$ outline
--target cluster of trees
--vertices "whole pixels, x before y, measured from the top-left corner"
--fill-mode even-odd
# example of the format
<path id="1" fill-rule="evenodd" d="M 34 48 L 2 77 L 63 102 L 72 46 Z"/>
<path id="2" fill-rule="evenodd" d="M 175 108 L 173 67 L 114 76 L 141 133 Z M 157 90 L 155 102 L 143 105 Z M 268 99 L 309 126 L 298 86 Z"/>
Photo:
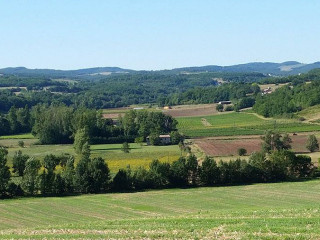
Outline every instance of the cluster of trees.
<path id="1" fill-rule="evenodd" d="M 132 142 L 139 137 L 144 142 L 146 137 L 152 134 L 157 135 L 165 133 L 169 133 L 176 130 L 176 120 L 171 117 L 166 115 L 161 112 L 154 112 L 142 110 L 140 111 L 131 110 L 118 120 L 118 124 L 116 124 L 110 119 L 103 119 L 100 112 L 95 110 L 91 110 L 84 108 L 75 109 L 71 107 L 63 106 L 43 106 L 39 105 L 33 108 L 34 126 L 33 124 L 32 133 L 39 137 L 39 141 L 43 144 L 70 143 L 75 141 L 75 145 L 82 145 L 86 142 L 91 144 L 96 143 L 115 143 Z"/>
<path id="2" fill-rule="evenodd" d="M 188 104 L 192 104 L 211 103 L 215 102 L 233 100 L 231 101 L 236 102 L 241 101 L 241 99 L 247 99 L 249 94 L 254 96 L 260 93 L 260 89 L 258 85 L 254 83 L 253 84 L 249 83 L 227 83 L 229 84 L 224 84 L 217 87 L 207 87 L 205 88 L 201 87 L 197 87 L 184 92 L 170 95 L 162 99 L 159 105 L 169 105 Z M 242 108 L 250 106 L 245 102 L 241 104 Z M 251 99 L 253 97 L 248 97 Z M 251 106 L 255 103 L 253 102 Z"/>
<path id="3" fill-rule="evenodd" d="M 0 135 L 5 135 L 31 132 L 38 137 L 41 144 L 55 144 L 72 143 L 76 140 L 75 146 L 80 142 L 87 142 L 91 144 L 96 143 L 118 143 L 139 141 L 141 142 L 145 141 L 147 136 L 151 135 L 157 137 L 161 134 L 166 134 L 172 132 L 173 142 L 176 144 L 183 139 L 176 131 L 177 121 L 173 118 L 160 112 L 155 112 L 143 110 L 139 111 L 130 111 L 120 118 L 117 124 L 110 119 L 104 119 L 101 112 L 94 109 L 80 108 L 77 109 L 59 104 L 53 105 L 36 105 L 30 110 L 27 105 L 23 108 L 19 108 L 11 107 L 7 115 L 0 115 Z"/>
<path id="4" fill-rule="evenodd" d="M 0 136 L 2 135 L 6 135 L 13 134 L 30 132 L 32 127 L 32 119 L 30 110 L 27 104 L 24 108 L 19 108 L 11 107 L 7 115 L 0 114 Z"/>
<path id="5" fill-rule="evenodd" d="M 320 75 L 318 79 L 319 80 L 315 80 L 310 83 L 302 83 L 295 86 L 287 85 L 277 89 L 274 93 L 261 96 L 256 97 L 256 102 L 253 108 L 257 113 L 266 117 L 269 117 L 285 115 L 289 116 L 296 112 L 306 108 L 320 103 Z"/>
<path id="6" fill-rule="evenodd" d="M 141 138 L 145 140 L 149 135 L 157 137 L 161 134 L 169 133 L 176 130 L 177 121 L 173 117 L 166 115 L 161 112 L 157 112 L 141 110 L 137 111 L 132 110 L 128 112 L 123 116 L 119 118 L 119 127 L 123 130 L 123 134 L 126 139 L 130 139 Z"/>
<path id="7" fill-rule="evenodd" d="M 81 158 L 77 165 L 74 164 L 74 157 L 69 155 L 64 155 L 58 156 L 52 155 L 48 155 L 41 161 L 35 158 L 24 155 L 20 152 L 16 153 L 13 160 L 13 169 L 14 177 L 11 182 L 11 176 L 9 168 L 6 164 L 7 160 L 6 156 L 8 152 L 5 148 L 0 148 L 0 196 L 11 196 L 34 195 L 38 194 L 47 195 L 56 195 L 78 193 L 95 193 L 109 191 L 110 173 L 109 169 L 103 158 L 90 158 L 90 149 L 87 143 L 83 148 L 81 155 Z M 59 170 L 55 169 L 59 166 Z"/>

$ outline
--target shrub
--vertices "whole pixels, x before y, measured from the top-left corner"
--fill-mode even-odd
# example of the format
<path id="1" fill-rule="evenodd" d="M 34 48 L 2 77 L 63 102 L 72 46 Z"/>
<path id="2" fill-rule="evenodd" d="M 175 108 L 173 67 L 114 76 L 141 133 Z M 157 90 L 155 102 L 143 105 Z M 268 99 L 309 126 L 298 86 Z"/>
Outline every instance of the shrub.
<path id="1" fill-rule="evenodd" d="M 233 111 L 234 109 L 234 107 L 230 105 L 229 105 L 225 107 L 224 111 Z"/>
<path id="2" fill-rule="evenodd" d="M 122 151 L 125 153 L 129 153 L 130 151 L 130 147 L 128 143 L 129 142 L 124 142 L 122 146 Z"/>
<path id="3" fill-rule="evenodd" d="M 319 144 L 317 138 L 316 139 L 315 135 L 309 135 L 306 145 L 306 148 L 311 152 L 315 152 L 313 151 L 319 150 Z"/>
<path id="4" fill-rule="evenodd" d="M 238 154 L 239 156 L 243 156 L 247 154 L 247 150 L 244 148 L 239 148 L 238 150 Z"/>
<path id="5" fill-rule="evenodd" d="M 220 112 L 224 111 L 223 110 L 223 105 L 222 104 L 218 104 L 216 107 L 216 110 Z"/>
<path id="6" fill-rule="evenodd" d="M 24 146 L 24 141 L 21 140 L 19 141 L 18 142 L 19 147 L 23 148 Z"/>

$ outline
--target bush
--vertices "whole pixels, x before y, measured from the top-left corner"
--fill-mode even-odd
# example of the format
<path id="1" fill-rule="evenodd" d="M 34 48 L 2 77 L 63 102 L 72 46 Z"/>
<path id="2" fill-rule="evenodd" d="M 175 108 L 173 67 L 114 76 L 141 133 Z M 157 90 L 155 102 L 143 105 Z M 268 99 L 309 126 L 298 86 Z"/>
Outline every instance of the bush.
<path id="1" fill-rule="evenodd" d="M 225 107 L 224 111 L 234 111 L 234 107 L 230 105 L 229 105 Z"/>
<path id="2" fill-rule="evenodd" d="M 239 148 L 238 150 L 238 154 L 239 156 L 243 156 L 247 154 L 247 150 L 244 148 Z"/>
<path id="3" fill-rule="evenodd" d="M 315 152 L 313 151 L 319 150 L 319 144 L 317 138 L 316 139 L 315 135 L 309 135 L 306 145 L 306 148 L 311 152 Z"/>
<path id="4" fill-rule="evenodd" d="M 129 142 L 124 142 L 122 146 L 122 151 L 125 153 L 129 153 L 130 151 L 130 147 L 128 143 Z"/>
<path id="5" fill-rule="evenodd" d="M 21 140 L 19 141 L 18 142 L 19 147 L 23 148 L 24 146 L 24 141 Z"/>
<path id="6" fill-rule="evenodd" d="M 224 111 L 223 110 L 223 105 L 222 104 L 218 104 L 216 107 L 216 110 L 220 112 Z"/>

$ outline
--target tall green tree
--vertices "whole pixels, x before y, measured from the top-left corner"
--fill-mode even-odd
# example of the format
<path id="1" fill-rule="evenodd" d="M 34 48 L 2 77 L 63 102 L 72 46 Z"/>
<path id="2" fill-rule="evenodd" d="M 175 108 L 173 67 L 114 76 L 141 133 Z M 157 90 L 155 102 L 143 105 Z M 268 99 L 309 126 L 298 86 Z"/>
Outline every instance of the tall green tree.
<path id="1" fill-rule="evenodd" d="M 61 176 L 63 178 L 65 186 L 66 192 L 71 193 L 73 193 L 75 190 L 75 172 L 74 161 L 74 157 L 72 156 L 70 156 L 67 161 L 65 166 L 62 171 Z"/>
<path id="2" fill-rule="evenodd" d="M 43 144 L 51 144 L 68 143 L 72 143 L 72 129 L 73 109 L 65 106 L 56 106 L 52 105 L 48 107 L 44 106 L 38 106 L 34 111 L 35 124 L 33 126 L 32 132 L 39 137 L 39 141 Z"/>
<path id="3" fill-rule="evenodd" d="M 207 186 L 211 186 L 218 183 L 220 178 L 220 172 L 216 162 L 212 158 L 208 157 L 205 157 L 205 158 L 200 169 L 200 180 L 202 184 Z"/>
<path id="4" fill-rule="evenodd" d="M 32 157 L 27 160 L 26 165 L 22 179 L 22 187 L 25 192 L 32 195 L 36 194 L 39 188 L 39 177 L 38 173 L 40 169 L 41 165 L 40 161 Z"/>
<path id="5" fill-rule="evenodd" d="M 21 126 L 19 122 L 18 123 L 17 112 L 17 107 L 16 109 L 13 105 L 13 107 L 11 107 L 8 113 L 8 117 L 7 117 L 10 124 L 11 132 L 14 133 L 18 133 L 20 130 Z"/>
<path id="6" fill-rule="evenodd" d="M 11 177 L 10 173 L 9 168 L 7 165 L 7 157 L 8 151 L 4 148 L 0 147 L 0 197 L 1 197 L 5 196 L 8 189 L 10 177 Z"/>
<path id="7" fill-rule="evenodd" d="M 310 152 L 315 152 L 313 151 L 319 150 L 319 144 L 317 138 L 316 139 L 315 135 L 309 135 L 307 140 L 306 147 Z"/>
<path id="8" fill-rule="evenodd" d="M 89 193 L 91 190 L 92 183 L 93 181 L 90 170 L 90 153 L 86 152 L 82 154 L 81 158 L 76 166 L 75 171 L 75 183 L 77 187 L 78 191 L 82 192 L 83 193 Z M 86 143 L 85 146 L 88 146 Z"/>
<path id="9" fill-rule="evenodd" d="M 199 174 L 199 167 L 197 157 L 196 159 L 195 155 L 192 154 L 188 156 L 186 160 L 186 166 L 188 173 L 188 182 L 195 186 L 197 183 L 198 178 Z"/>
<path id="10" fill-rule="evenodd" d="M 104 192 L 109 189 L 110 175 L 110 171 L 107 164 L 106 163 L 100 156 L 99 158 L 95 158 L 91 160 L 90 165 L 90 169 L 93 182 L 93 186 L 91 187 L 91 191 L 96 192 L 94 193 Z"/>
<path id="11" fill-rule="evenodd" d="M 292 141 L 288 134 L 284 134 L 283 136 L 278 132 L 274 132 L 270 130 L 266 131 L 265 135 L 260 138 L 263 140 L 262 147 L 263 151 L 270 153 L 271 151 L 284 149 L 285 150 L 291 149 L 291 145 Z"/>
<path id="12" fill-rule="evenodd" d="M 27 155 L 23 155 L 21 150 L 20 150 L 16 152 L 13 158 L 13 172 L 18 174 L 18 176 L 23 176 L 24 168 L 25 170 L 26 163 L 29 158 L 29 156 Z"/>
<path id="13" fill-rule="evenodd" d="M 74 147 L 75 151 L 77 154 L 81 154 L 82 150 L 83 147 L 85 143 L 89 142 L 89 133 L 86 128 L 80 128 L 82 129 L 78 129 L 75 135 L 74 142 Z"/>

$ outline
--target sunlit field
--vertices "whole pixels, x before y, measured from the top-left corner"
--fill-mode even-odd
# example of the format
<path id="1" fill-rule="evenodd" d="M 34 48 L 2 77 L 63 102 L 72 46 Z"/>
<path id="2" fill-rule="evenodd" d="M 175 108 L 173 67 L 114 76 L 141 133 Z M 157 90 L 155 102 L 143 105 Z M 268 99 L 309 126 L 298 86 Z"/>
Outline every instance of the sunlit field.
<path id="1" fill-rule="evenodd" d="M 0 238 L 8 238 L 12 239 L 25 238 L 39 239 L 46 238 L 81 238 L 96 239 L 100 238 L 170 239 L 174 238 L 187 239 L 212 239 L 216 238 L 229 239 L 320 239 L 320 180 L 306 182 L 260 184 L 244 186 L 219 187 L 188 189 L 174 189 L 142 192 L 75 196 L 71 197 L 27 198 L 1 201 L 0 216 Z"/>

